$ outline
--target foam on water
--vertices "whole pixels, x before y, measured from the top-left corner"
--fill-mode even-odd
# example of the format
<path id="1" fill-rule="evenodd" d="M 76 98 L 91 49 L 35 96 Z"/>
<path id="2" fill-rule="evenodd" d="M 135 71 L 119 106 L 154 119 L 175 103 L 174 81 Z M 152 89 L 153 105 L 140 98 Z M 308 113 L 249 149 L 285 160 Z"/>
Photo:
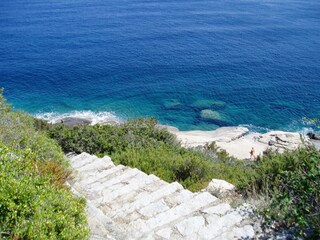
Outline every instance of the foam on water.
<path id="1" fill-rule="evenodd" d="M 51 123 L 60 123 L 63 118 L 71 117 L 74 118 L 79 118 L 89 120 L 91 121 L 91 125 L 98 124 L 100 124 L 114 122 L 118 123 L 123 122 L 123 119 L 121 119 L 114 115 L 113 113 L 109 112 L 103 112 L 83 111 L 71 111 L 73 112 L 65 113 L 59 113 L 55 112 L 41 113 L 35 114 L 34 116 L 41 119 L 49 121 Z"/>

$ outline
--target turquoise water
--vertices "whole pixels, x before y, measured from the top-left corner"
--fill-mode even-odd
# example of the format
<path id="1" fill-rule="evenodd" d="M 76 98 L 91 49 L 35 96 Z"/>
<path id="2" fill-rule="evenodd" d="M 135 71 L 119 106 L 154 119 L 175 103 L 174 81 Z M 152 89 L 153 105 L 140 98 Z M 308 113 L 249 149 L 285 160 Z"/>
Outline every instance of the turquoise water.
<path id="1" fill-rule="evenodd" d="M 154 116 L 162 123 L 176 126 L 183 130 L 198 129 L 213 129 L 218 127 L 245 124 L 263 129 L 300 130 L 305 126 L 300 122 L 303 117 L 320 117 L 320 2 L 316 0 L 286 0 L 281 2 L 274 0 L 221 0 L 215 1 L 167 0 L 163 1 L 141 0 L 72 0 L 68 1 L 12 0 L 1 0 L 0 5 L 0 87 L 5 87 L 5 96 L 16 109 L 22 109 L 38 116 L 50 116 L 80 111 L 87 114 L 107 116 L 111 113 L 121 118 Z"/>

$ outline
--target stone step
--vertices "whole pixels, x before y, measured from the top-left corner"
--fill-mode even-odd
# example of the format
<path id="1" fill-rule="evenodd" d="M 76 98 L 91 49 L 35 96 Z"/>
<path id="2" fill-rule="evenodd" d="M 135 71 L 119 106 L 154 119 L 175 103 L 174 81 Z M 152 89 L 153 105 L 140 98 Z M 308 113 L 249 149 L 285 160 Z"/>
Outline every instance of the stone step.
<path id="1" fill-rule="evenodd" d="M 111 162 L 107 162 L 99 158 L 97 158 L 93 161 L 87 164 L 83 165 L 80 167 L 76 168 L 77 171 L 83 174 L 85 172 L 90 172 L 88 173 L 95 171 L 100 171 L 100 172 L 113 166 L 115 165 Z"/>
<path id="2" fill-rule="evenodd" d="M 76 156 L 72 158 L 70 162 L 72 167 L 75 169 L 76 169 L 84 165 L 91 163 L 97 159 L 99 159 L 96 156 L 87 154 L 88 153 L 83 153 L 81 154 Z"/>
<path id="3" fill-rule="evenodd" d="M 110 178 L 117 174 L 117 172 L 122 171 L 123 171 L 128 168 L 122 165 L 118 165 L 110 168 L 98 173 L 94 172 L 92 175 L 86 176 L 88 177 L 81 180 L 77 183 L 85 188 L 90 187 L 92 184 L 103 181 L 108 177 L 110 177 Z"/>
<path id="4" fill-rule="evenodd" d="M 246 225 L 242 227 L 235 227 L 231 229 L 227 229 L 220 235 L 212 239 L 217 240 L 236 239 L 253 239 L 255 234 L 255 232 L 252 225 Z"/>
<path id="5" fill-rule="evenodd" d="M 118 197 L 116 202 L 114 202 L 111 206 L 112 210 L 113 211 L 107 214 L 112 214 L 109 216 L 113 216 L 115 212 L 122 208 L 124 206 L 128 204 L 129 205 L 136 201 L 138 198 L 142 197 L 144 198 L 149 195 L 153 192 L 167 185 L 168 185 L 168 183 L 160 179 L 159 180 L 152 182 L 144 187 L 137 189 L 136 191 L 132 191 L 122 196 Z"/>
<path id="6" fill-rule="evenodd" d="M 115 166 L 109 157 L 100 158 L 84 153 L 70 158 L 71 165 L 76 169 L 75 178 L 70 182 L 72 188 L 87 199 L 87 209 L 91 232 L 90 239 L 168 239 L 179 240 L 192 239 L 249 239 L 255 236 L 252 225 L 248 225 L 248 221 L 244 221 L 250 214 L 250 207 L 246 206 L 232 209 L 230 205 L 222 202 L 207 192 L 194 193 L 184 189 L 179 183 L 175 182 L 170 184 L 153 175 L 148 175 L 139 170 L 120 165 Z"/>
<path id="7" fill-rule="evenodd" d="M 202 192 L 198 194 L 195 194 L 193 198 L 173 208 L 171 208 L 166 211 L 162 212 L 151 218 L 146 221 L 140 219 L 130 224 L 135 230 L 139 233 L 137 237 L 141 236 L 150 232 L 152 232 L 167 224 L 176 220 L 184 217 L 210 204 L 218 199 L 206 192 Z"/>
<path id="8" fill-rule="evenodd" d="M 214 206 L 210 206 L 201 210 L 201 213 L 208 215 L 216 215 L 220 216 L 224 215 L 233 208 L 227 203 L 222 203 Z"/>
<path id="9" fill-rule="evenodd" d="M 131 222 L 135 221 L 140 218 L 141 219 L 147 220 L 156 215 L 166 211 L 182 203 L 187 201 L 193 197 L 193 195 L 190 191 L 183 189 L 176 191 L 169 195 L 165 196 L 157 201 L 146 206 L 136 211 L 137 212 L 128 216 L 128 220 L 133 221 Z"/>
<path id="10" fill-rule="evenodd" d="M 231 210 L 231 206 L 226 203 L 222 203 L 218 204 L 218 200 L 196 212 L 192 213 L 192 215 L 186 217 L 180 221 L 176 221 L 167 226 L 162 229 L 158 230 L 155 234 L 162 238 L 169 239 L 184 239 L 193 239 L 188 237 L 190 236 L 194 237 L 194 234 L 197 234 L 205 225 L 209 223 L 207 217 L 210 214 L 214 214 L 215 218 L 217 219 L 225 214 Z M 217 204 L 213 206 L 211 204 Z"/>
<path id="11" fill-rule="evenodd" d="M 235 211 L 233 211 L 221 217 L 214 214 L 207 217 L 206 218 L 208 224 L 202 228 L 196 233 L 188 236 L 191 239 L 198 239 L 196 238 L 204 239 L 208 239 L 209 235 L 211 240 L 217 237 L 222 233 L 229 230 L 238 224 L 240 224 L 243 219 L 243 218 L 240 214 Z"/>
<path id="12" fill-rule="evenodd" d="M 138 196 L 134 202 L 125 204 L 123 207 L 115 211 L 112 215 L 113 218 L 124 218 L 129 215 L 138 210 L 149 205 L 162 198 L 175 192 L 179 190 L 182 190 L 183 188 L 179 183 L 175 182 L 174 183 L 168 184 L 151 193 L 148 195 L 141 194 L 143 195 Z"/>
<path id="13" fill-rule="evenodd" d="M 100 201 L 100 206 L 111 202 L 116 198 L 118 198 L 126 194 L 129 194 L 131 191 L 135 191 L 146 186 L 146 185 L 159 180 L 159 178 L 153 175 L 148 176 L 144 173 L 140 172 L 139 173 L 134 176 L 136 177 L 129 179 L 131 180 L 121 182 L 110 187 L 106 189 L 101 192 L 102 197 L 96 200 L 95 202 L 99 203 Z"/>
<path id="14" fill-rule="evenodd" d="M 98 182 L 92 185 L 91 186 L 91 190 L 95 192 L 100 192 L 105 189 L 106 189 L 111 186 L 119 183 L 128 179 L 130 179 L 132 178 L 139 173 L 141 173 L 142 172 L 135 168 L 134 169 L 128 168 L 127 168 L 119 175 L 110 179 L 110 178 L 103 182 Z"/>

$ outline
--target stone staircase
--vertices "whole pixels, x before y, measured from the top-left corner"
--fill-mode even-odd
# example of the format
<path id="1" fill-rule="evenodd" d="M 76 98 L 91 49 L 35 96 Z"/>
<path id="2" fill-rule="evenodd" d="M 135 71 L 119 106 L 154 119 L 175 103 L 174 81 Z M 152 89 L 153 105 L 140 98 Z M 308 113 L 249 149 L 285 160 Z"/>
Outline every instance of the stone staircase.
<path id="1" fill-rule="evenodd" d="M 207 192 L 201 192 L 193 193 L 183 188 L 179 183 L 175 182 L 170 184 L 153 175 L 148 175 L 137 169 L 133 169 L 122 165 L 115 166 L 108 156 L 101 158 L 85 153 L 70 157 L 71 166 L 75 169 L 73 180 L 69 183 L 73 191 L 87 200 L 87 207 L 88 219 L 91 231 L 91 239 L 188 239 L 192 240 L 201 239 L 253 239 L 255 234 L 246 212 L 242 208 L 234 209 L 228 204 L 221 201 Z"/>

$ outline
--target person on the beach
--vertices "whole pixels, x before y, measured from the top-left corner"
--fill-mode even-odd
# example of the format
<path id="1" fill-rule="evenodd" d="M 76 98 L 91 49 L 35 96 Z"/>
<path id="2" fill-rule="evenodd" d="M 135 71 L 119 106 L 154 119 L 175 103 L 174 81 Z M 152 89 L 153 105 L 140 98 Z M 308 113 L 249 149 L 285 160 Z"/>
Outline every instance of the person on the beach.
<path id="1" fill-rule="evenodd" d="M 250 152 L 250 159 L 254 159 L 255 158 L 254 153 L 255 155 L 255 151 L 253 147 L 252 148 Z"/>

